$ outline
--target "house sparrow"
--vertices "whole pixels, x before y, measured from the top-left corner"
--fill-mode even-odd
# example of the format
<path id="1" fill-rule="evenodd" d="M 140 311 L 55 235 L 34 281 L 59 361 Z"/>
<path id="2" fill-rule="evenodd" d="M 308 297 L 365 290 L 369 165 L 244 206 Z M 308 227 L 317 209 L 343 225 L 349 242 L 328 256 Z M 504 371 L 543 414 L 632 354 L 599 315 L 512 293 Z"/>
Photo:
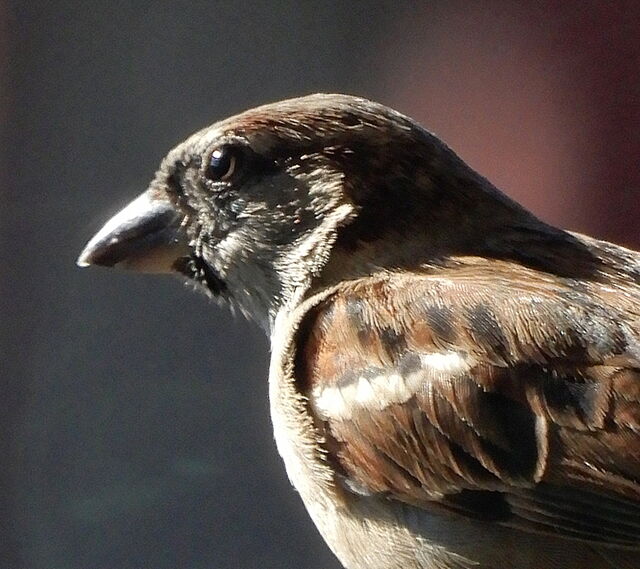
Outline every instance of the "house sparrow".
<path id="1" fill-rule="evenodd" d="M 181 274 L 213 298 L 234 307 L 263 327 L 271 337 L 270 404 L 276 442 L 289 476 L 324 538 L 346 569 L 627 569 L 640 567 L 640 252 L 549 226 L 506 197 L 415 121 L 382 105 L 356 97 L 319 94 L 262 106 L 218 123 L 191 136 L 166 156 L 148 190 L 106 224 L 80 254 L 79 265 L 102 265 Z"/>

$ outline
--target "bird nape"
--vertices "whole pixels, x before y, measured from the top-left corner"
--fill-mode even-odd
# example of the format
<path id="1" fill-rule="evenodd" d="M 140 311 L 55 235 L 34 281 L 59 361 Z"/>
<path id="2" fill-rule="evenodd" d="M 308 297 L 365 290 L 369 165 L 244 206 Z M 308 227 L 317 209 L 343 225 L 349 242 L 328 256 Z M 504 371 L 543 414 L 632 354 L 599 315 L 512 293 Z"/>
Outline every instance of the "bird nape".
<path id="1" fill-rule="evenodd" d="M 289 476 L 318 529 L 341 563 L 348 569 L 637 569 L 640 552 L 640 254 L 616 245 L 552 227 L 512 201 L 464 163 L 451 149 L 408 117 L 379 104 L 358 97 L 319 94 L 255 108 L 200 130 L 168 153 L 147 190 L 107 223 L 82 251 L 78 263 L 180 275 L 219 302 L 233 306 L 266 330 L 273 344 L 269 376 L 270 407 L 276 442 Z"/>

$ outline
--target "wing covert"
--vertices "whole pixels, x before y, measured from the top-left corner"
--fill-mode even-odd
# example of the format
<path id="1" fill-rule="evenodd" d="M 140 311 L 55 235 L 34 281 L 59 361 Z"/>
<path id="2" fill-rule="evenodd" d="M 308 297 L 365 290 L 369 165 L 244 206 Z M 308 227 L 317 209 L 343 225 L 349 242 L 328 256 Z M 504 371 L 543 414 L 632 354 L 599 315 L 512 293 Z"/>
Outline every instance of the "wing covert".
<path id="1" fill-rule="evenodd" d="M 300 336 L 297 363 L 299 381 L 325 439 L 329 457 L 346 486 L 359 493 L 378 494 L 422 508 L 444 509 L 470 518 L 483 519 L 533 532 L 543 532 L 619 546 L 640 547 L 640 371 L 636 360 L 638 314 L 607 307 L 587 293 L 545 283 L 494 281 L 490 286 L 461 275 L 444 278 L 413 275 L 363 280 L 343 287 L 308 315 Z"/>

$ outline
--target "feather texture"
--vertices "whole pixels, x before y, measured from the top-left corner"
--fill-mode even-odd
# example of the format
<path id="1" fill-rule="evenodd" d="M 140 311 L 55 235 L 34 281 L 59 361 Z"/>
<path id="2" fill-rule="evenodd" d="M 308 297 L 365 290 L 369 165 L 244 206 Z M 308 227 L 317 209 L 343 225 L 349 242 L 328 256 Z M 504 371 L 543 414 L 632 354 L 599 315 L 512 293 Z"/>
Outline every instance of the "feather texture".
<path id="1" fill-rule="evenodd" d="M 592 281 L 580 290 L 569 282 L 520 267 L 474 260 L 472 274 L 467 263 L 454 269 L 367 278 L 344 284 L 309 315 L 300 340 L 299 377 L 327 443 L 331 459 L 349 488 L 427 509 L 444 509 L 461 516 L 534 532 L 640 549 L 640 362 L 635 358 L 638 352 L 639 302 L 632 294 L 607 304 L 608 289 Z M 500 279 L 500 273 L 509 270 L 509 279 Z"/>

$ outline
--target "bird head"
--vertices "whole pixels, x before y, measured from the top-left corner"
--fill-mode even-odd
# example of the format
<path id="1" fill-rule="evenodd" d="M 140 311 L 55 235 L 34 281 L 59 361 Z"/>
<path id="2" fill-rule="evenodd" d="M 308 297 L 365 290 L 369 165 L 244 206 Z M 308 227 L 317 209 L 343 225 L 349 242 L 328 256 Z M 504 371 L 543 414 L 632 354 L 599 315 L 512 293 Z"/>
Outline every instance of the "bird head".
<path id="1" fill-rule="evenodd" d="M 117 214 L 89 241 L 78 260 L 79 265 L 115 266 L 149 272 L 178 273 L 213 297 L 225 301 L 268 329 L 279 309 L 317 282 L 329 282 L 382 270 L 390 270 L 435 260 L 456 251 L 472 250 L 481 235 L 507 218 L 531 217 L 467 166 L 446 145 L 409 118 L 382 105 L 355 96 L 318 94 L 255 108 L 196 132 L 168 153 L 147 190 Z"/>

